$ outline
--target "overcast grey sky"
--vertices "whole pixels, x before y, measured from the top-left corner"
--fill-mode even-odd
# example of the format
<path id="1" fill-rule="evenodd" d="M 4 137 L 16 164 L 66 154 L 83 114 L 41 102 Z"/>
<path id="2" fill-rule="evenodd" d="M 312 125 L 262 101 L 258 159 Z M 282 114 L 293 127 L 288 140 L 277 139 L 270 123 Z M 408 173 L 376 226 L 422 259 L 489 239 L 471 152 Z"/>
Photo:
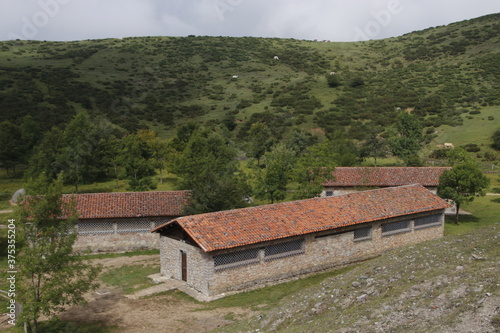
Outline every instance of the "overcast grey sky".
<path id="1" fill-rule="evenodd" d="M 0 40 L 25 39 L 62 41 L 137 36 L 184 36 L 191 35 L 276 37 L 317 40 L 346 41 L 376 39 L 397 36 L 410 32 L 494 13 L 500 12 L 500 0 L 174 0 L 0 0 Z"/>

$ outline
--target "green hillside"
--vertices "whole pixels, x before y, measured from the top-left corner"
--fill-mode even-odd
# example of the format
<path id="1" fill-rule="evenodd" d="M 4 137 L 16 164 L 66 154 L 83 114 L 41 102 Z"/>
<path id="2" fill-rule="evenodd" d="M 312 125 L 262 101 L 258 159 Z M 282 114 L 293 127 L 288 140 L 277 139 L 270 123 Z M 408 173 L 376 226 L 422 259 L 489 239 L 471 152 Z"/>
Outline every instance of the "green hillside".
<path id="1" fill-rule="evenodd" d="M 163 137 L 171 136 L 175 126 L 192 119 L 204 123 L 230 122 L 236 136 L 258 119 L 272 119 L 278 132 L 286 132 L 292 125 L 308 129 L 318 127 L 328 134 L 344 128 L 348 137 L 361 140 L 372 125 L 386 126 L 392 123 L 398 109 L 409 109 L 420 118 L 425 126 L 462 125 L 461 115 L 485 106 L 500 106 L 499 86 L 500 78 L 500 13 L 479 18 L 421 31 L 390 39 L 350 43 L 318 42 L 290 39 L 211 37 L 153 37 L 95 40 L 71 42 L 0 41 L 0 122 L 8 120 L 19 125 L 25 115 L 33 115 L 46 131 L 54 125 L 66 123 L 79 111 L 87 111 L 92 117 L 102 116 L 129 131 L 147 127 L 157 130 Z M 340 86 L 330 87 L 327 83 L 333 76 Z"/>

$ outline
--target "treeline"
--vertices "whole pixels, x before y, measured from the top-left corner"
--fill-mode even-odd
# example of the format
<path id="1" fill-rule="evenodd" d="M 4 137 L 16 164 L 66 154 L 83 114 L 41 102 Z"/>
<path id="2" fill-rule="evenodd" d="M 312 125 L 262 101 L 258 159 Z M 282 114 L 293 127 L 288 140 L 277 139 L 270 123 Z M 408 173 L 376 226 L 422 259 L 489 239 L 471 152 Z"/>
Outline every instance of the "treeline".
<path id="1" fill-rule="evenodd" d="M 191 213 L 213 211 L 240 207 L 245 205 L 243 198 L 255 197 L 268 202 L 283 200 L 292 182 L 294 186 L 294 197 L 298 199 L 317 196 L 322 190 L 322 183 L 330 176 L 334 166 L 356 166 L 369 156 L 375 159 L 391 154 L 398 156 L 405 165 L 421 165 L 417 155 L 424 140 L 420 123 L 416 117 L 403 111 L 398 117 L 395 126 L 389 130 L 375 127 L 371 129 L 367 139 L 363 141 L 348 139 L 342 132 L 315 136 L 298 128 L 287 132 L 271 127 L 275 120 L 271 117 L 256 117 L 249 127 L 242 129 L 241 140 L 235 141 L 229 128 L 224 124 L 205 126 L 190 122 L 178 127 L 174 136 L 168 140 L 160 139 L 155 131 L 142 129 L 130 134 L 101 117 L 92 119 L 85 113 L 78 113 L 65 127 L 54 127 L 42 135 L 32 118 L 26 117 L 20 127 L 8 122 L 0 123 L 1 142 L 0 161 L 4 167 L 14 172 L 16 165 L 24 165 L 26 169 L 24 174 L 27 179 L 34 179 L 43 174 L 49 182 L 61 176 L 65 184 L 74 186 L 74 192 L 78 193 L 81 185 L 108 179 L 127 180 L 129 191 L 145 191 L 155 189 L 158 181 L 162 183 L 165 172 L 175 174 L 179 179 L 179 189 L 192 190 L 194 200 Z M 248 160 L 243 171 L 241 159 Z"/>

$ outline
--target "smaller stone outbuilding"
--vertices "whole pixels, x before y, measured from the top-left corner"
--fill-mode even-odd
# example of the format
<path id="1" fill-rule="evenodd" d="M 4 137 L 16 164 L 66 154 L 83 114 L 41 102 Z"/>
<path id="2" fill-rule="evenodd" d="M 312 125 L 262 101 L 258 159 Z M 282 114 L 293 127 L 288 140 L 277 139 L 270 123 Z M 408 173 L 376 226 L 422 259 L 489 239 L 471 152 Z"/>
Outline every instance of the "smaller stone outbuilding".
<path id="1" fill-rule="evenodd" d="M 419 184 L 425 187 L 434 193 L 436 193 L 439 183 L 439 179 L 443 172 L 452 168 L 448 167 L 336 167 L 332 174 L 332 178 L 323 183 L 324 190 L 320 196 L 335 196 L 373 188 L 379 188 L 399 186 L 414 184 Z"/>
<path id="2" fill-rule="evenodd" d="M 390 249 L 441 237 L 444 230 L 444 209 L 450 205 L 422 186 L 412 185 L 366 191 L 331 197 L 325 197 L 226 211 L 181 217 L 156 227 L 152 232 L 160 234 L 160 258 L 162 275 L 168 278 L 186 281 L 187 285 L 207 297 L 217 297 L 226 293 L 256 288 L 290 278 L 369 258 Z"/>
<path id="3" fill-rule="evenodd" d="M 190 198 L 190 191 L 153 191 L 148 192 L 93 193 L 89 194 L 64 195 L 63 200 L 67 201 L 74 200 L 79 217 L 76 226 L 78 236 L 74 246 L 74 250 L 82 250 L 89 247 L 94 252 L 116 252 L 131 251 L 141 249 L 159 249 L 159 235 L 151 234 L 150 230 L 171 220 L 183 215 L 183 210 Z"/>

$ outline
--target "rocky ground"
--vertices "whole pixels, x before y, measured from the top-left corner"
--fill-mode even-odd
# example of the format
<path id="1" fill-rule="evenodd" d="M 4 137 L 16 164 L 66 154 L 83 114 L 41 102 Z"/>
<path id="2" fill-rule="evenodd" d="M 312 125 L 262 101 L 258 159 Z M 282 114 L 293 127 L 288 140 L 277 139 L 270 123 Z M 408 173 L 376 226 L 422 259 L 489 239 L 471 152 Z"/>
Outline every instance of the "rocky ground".
<path id="1" fill-rule="evenodd" d="M 372 260 L 363 263 L 354 269 L 342 275 L 324 280 L 319 286 L 299 292 L 282 301 L 281 306 L 257 317 L 223 328 L 223 332 L 410 332 L 500 332 L 500 223 L 490 227 L 479 229 L 469 234 L 448 237 L 392 251 Z"/>

